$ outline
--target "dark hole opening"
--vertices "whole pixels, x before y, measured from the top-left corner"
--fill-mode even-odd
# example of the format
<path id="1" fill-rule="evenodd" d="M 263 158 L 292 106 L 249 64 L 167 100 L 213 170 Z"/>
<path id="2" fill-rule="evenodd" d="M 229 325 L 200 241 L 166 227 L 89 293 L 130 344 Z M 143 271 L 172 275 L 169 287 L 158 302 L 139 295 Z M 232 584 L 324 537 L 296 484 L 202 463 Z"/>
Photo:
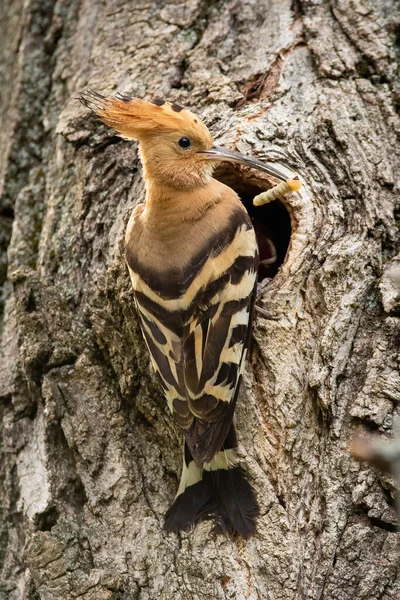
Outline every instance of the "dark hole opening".
<path id="1" fill-rule="evenodd" d="M 59 516 L 58 510 L 54 507 L 52 507 L 47 510 L 41 513 L 36 516 L 36 529 L 40 531 L 51 531 L 52 527 L 57 523 Z"/>
<path id="2" fill-rule="evenodd" d="M 27 302 L 26 311 L 29 313 L 36 312 L 37 309 L 36 304 L 36 303 L 33 291 L 31 290 L 29 294 L 28 300 Z"/>
<path id="3" fill-rule="evenodd" d="M 371 517 L 370 520 L 371 525 L 390 532 L 395 532 L 397 531 L 397 527 L 395 523 L 391 523 L 384 521 L 380 519 Z"/>
<path id="4" fill-rule="evenodd" d="M 249 214 L 256 232 L 260 255 L 260 264 L 258 278 L 259 282 L 266 278 L 272 278 L 276 275 L 286 256 L 290 241 L 292 231 L 290 214 L 284 204 L 279 199 L 259 207 L 254 207 L 252 202 L 254 197 L 272 186 L 262 174 L 258 177 L 253 174 L 249 175 L 230 165 L 228 167 L 224 166 L 216 171 L 215 178 L 235 190 Z"/>
<path id="5" fill-rule="evenodd" d="M 14 217 L 14 211 L 12 207 L 10 206 L 6 206 L 0 210 L 0 216 L 1 216 L 8 219 L 13 219 Z"/>
<path id="6" fill-rule="evenodd" d="M 280 505 L 285 509 L 286 509 L 286 503 L 285 499 L 282 495 L 278 495 L 277 498 Z"/>

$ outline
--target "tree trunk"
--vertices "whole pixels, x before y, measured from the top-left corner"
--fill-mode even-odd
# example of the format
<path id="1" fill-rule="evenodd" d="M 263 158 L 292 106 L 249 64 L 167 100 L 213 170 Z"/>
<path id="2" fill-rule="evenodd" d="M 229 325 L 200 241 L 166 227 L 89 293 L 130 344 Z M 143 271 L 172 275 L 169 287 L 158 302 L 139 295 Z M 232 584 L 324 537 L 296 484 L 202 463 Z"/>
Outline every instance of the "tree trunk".
<path id="1" fill-rule="evenodd" d="M 0 69 L 3 81 L 0 114 L 0 171 L 2 194 L 0 225 L 1 342 L 0 363 L 0 508 L 0 599 L 171 600 L 223 599 L 254 600 L 395 600 L 400 592 L 399 537 L 395 529 L 394 485 L 390 477 L 352 459 L 348 447 L 351 440 L 372 430 L 382 438 L 389 437 L 400 400 L 397 346 L 400 332 L 399 253 L 395 213 L 400 184 L 399 5 L 393 0 L 191 0 L 179 3 L 174 0 L 3 0 Z M 139 329 L 123 253 L 124 230 L 131 210 L 145 196 L 136 144 L 117 139 L 76 101 L 77 92 L 89 87 L 104 93 L 119 91 L 145 99 L 165 97 L 189 108 L 205 119 L 218 143 L 264 159 L 279 160 L 305 180 L 304 190 L 268 207 L 253 210 L 254 219 L 267 225 L 277 248 L 279 270 L 261 292 L 258 302 L 276 318 L 255 317 L 253 348 L 236 412 L 241 451 L 262 506 L 257 535 L 249 541 L 214 535 L 209 521 L 182 535 L 162 531 L 163 515 L 176 493 L 181 466 L 182 441 L 153 374 Z M 218 175 L 240 192 L 245 203 L 272 182 L 255 172 L 226 166 Z"/>

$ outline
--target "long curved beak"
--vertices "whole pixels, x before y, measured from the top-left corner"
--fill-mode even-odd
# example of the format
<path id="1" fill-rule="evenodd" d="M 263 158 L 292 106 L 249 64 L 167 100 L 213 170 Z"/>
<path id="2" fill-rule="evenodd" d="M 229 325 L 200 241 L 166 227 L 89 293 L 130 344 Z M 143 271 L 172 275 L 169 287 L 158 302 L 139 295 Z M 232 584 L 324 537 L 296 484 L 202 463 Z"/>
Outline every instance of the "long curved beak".
<path id="1" fill-rule="evenodd" d="M 205 159 L 217 161 L 226 161 L 245 165 L 267 173 L 272 176 L 282 181 L 286 181 L 288 177 L 271 163 L 265 163 L 254 158 L 251 158 L 238 152 L 229 150 L 218 146 L 213 146 L 211 149 L 197 152 L 203 155 Z"/>

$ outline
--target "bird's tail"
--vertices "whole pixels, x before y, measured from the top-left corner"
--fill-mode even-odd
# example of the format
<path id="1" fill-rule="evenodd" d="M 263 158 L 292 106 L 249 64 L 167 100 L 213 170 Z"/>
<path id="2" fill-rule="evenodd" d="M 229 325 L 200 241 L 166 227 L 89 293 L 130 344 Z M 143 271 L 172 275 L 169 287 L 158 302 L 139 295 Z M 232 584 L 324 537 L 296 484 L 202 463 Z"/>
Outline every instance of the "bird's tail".
<path id="1" fill-rule="evenodd" d="M 216 533 L 224 532 L 235 533 L 246 539 L 250 537 L 255 531 L 259 509 L 255 493 L 243 469 L 237 463 L 235 450 L 237 445 L 235 429 L 233 423 L 222 448 L 209 463 L 205 463 L 202 468 L 195 464 L 185 441 L 183 469 L 178 492 L 174 502 L 165 515 L 164 529 L 171 531 L 187 530 L 200 520 L 210 519 L 214 520 Z"/>

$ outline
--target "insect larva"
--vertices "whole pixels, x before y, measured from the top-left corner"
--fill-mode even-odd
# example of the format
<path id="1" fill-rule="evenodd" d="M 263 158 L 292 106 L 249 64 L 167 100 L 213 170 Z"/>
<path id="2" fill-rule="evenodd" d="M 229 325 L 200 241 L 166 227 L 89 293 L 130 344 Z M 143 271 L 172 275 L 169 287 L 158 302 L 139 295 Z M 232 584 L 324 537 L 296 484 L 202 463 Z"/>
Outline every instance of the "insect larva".
<path id="1" fill-rule="evenodd" d="M 290 192 L 297 191 L 301 188 L 302 184 L 298 178 L 292 178 L 294 179 L 289 179 L 254 197 L 253 202 L 254 206 L 260 206 L 264 204 L 268 203 Z"/>

